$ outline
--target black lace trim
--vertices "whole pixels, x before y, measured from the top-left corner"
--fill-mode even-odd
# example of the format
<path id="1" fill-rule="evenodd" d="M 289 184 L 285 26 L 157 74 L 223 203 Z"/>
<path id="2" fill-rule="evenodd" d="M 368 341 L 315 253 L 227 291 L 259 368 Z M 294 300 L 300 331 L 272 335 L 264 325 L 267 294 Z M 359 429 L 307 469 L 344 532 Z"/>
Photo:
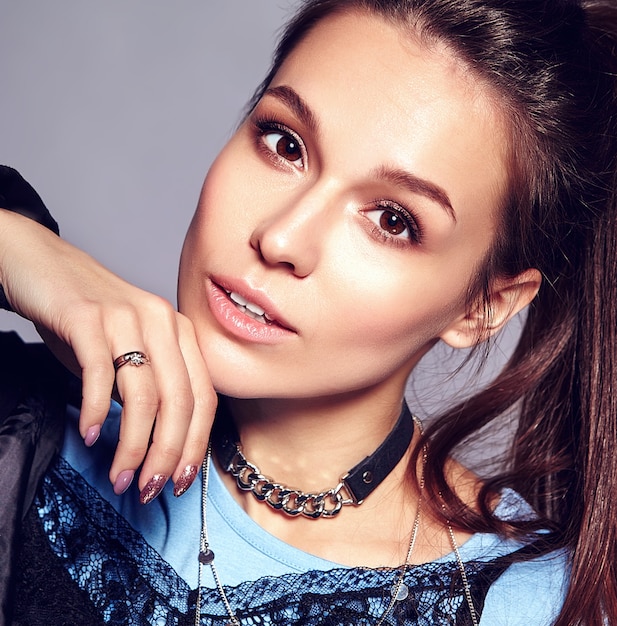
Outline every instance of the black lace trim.
<path id="1" fill-rule="evenodd" d="M 120 624 L 165 626 L 194 624 L 196 594 L 142 537 L 61 458 L 47 476 L 26 524 L 19 571 L 16 624 Z M 399 576 L 398 570 L 340 569 L 324 572 L 318 571 L 263 578 L 225 590 L 238 617 L 247 625 L 359 626 L 375 624 L 389 603 L 390 590 Z M 409 589 L 408 598 L 397 603 L 385 622 L 390 625 L 471 625 L 457 563 L 449 562 L 412 567 L 406 574 L 405 583 Z M 473 592 L 476 609 L 480 614 L 489 585 L 501 574 L 507 565 L 505 561 L 466 562 L 465 568 Z M 203 589 L 200 620 L 203 625 L 224 625 L 229 621 L 216 590 Z"/>

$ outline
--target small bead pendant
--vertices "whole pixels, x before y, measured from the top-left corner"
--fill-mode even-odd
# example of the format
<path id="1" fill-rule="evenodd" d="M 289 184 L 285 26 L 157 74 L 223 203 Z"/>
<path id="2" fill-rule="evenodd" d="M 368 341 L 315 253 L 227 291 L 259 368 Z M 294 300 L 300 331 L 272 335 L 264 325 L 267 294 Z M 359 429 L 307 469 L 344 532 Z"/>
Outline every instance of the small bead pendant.
<path id="1" fill-rule="evenodd" d="M 393 597 L 396 592 L 395 601 L 402 601 L 407 598 L 409 594 L 409 590 L 407 586 L 403 582 L 397 590 L 396 586 L 392 587 L 391 593 Z"/>
<path id="2" fill-rule="evenodd" d="M 198 559 L 201 564 L 208 565 L 213 562 L 215 555 L 213 551 L 209 549 L 204 550 L 206 551 L 200 551 L 198 558 Z"/>

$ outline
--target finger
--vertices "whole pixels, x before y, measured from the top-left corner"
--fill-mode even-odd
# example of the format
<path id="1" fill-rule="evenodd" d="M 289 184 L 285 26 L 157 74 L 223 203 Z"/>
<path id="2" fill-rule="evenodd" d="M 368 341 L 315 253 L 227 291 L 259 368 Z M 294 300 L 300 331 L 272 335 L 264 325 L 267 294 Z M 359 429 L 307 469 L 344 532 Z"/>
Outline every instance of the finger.
<path id="1" fill-rule="evenodd" d="M 81 350 L 77 350 L 78 359 L 82 365 L 82 401 L 80 414 L 79 429 L 85 444 L 90 448 L 97 440 L 104 422 L 110 409 L 111 397 L 114 381 L 114 372 L 108 347 L 102 344 L 97 348 L 90 346 L 87 357 L 82 354 Z"/>
<path id="2" fill-rule="evenodd" d="M 60 360 L 74 373 L 82 378 L 82 398 L 79 427 L 80 433 L 86 445 L 90 446 L 94 444 L 97 439 L 110 408 L 110 402 L 114 381 L 114 371 L 108 345 L 103 334 L 96 332 L 86 333 L 82 332 L 76 333 L 74 338 L 69 338 L 71 347 L 44 328 L 37 328 L 46 343 Z"/>
<path id="3" fill-rule="evenodd" d="M 147 456 L 140 474 L 140 499 L 144 504 L 156 497 L 179 463 L 182 454 L 194 409 L 194 399 L 192 387 L 184 356 L 179 345 L 179 337 L 175 334 L 157 338 L 156 342 L 152 343 L 152 361 L 160 399 L 160 404 L 152 440 Z"/>
<path id="4" fill-rule="evenodd" d="M 172 477 L 174 482 L 174 495 L 178 497 L 187 491 L 194 480 L 205 456 L 211 429 L 217 405 L 217 396 L 213 388 L 205 362 L 199 349 L 192 324 L 186 320 L 181 322 L 180 342 L 182 350 L 189 373 L 194 400 L 193 412 L 181 458 Z"/>
<path id="5" fill-rule="evenodd" d="M 116 385 L 123 405 L 118 444 L 109 474 L 111 481 L 114 485 L 114 490 L 117 494 L 125 491 L 133 477 L 136 470 L 142 462 L 146 455 L 159 405 L 159 396 L 154 376 L 149 363 L 138 366 L 128 363 L 116 371 Z M 135 350 L 145 352 L 137 347 L 143 345 L 143 339 L 136 344 L 134 338 L 132 344 L 121 342 L 125 345 L 136 346 Z"/>

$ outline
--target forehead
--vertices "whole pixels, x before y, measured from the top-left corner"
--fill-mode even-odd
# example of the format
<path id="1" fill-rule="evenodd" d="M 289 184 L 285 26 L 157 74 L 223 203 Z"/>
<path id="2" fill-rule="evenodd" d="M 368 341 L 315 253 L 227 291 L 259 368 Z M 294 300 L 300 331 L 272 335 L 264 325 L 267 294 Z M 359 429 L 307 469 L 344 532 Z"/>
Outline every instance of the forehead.
<path id="1" fill-rule="evenodd" d="M 453 204 L 464 204 L 470 194 L 490 194 L 495 209 L 499 207 L 507 182 L 507 155 L 508 137 L 496 94 L 444 45 L 422 42 L 416 33 L 392 24 L 381 17 L 358 11 L 330 15 L 317 24 L 300 42 L 283 63 L 270 86 L 291 85 L 315 112 L 325 139 L 336 129 L 338 138 L 346 141 L 354 155 L 354 161 L 372 166 L 386 162 L 430 178 L 453 194 Z"/>

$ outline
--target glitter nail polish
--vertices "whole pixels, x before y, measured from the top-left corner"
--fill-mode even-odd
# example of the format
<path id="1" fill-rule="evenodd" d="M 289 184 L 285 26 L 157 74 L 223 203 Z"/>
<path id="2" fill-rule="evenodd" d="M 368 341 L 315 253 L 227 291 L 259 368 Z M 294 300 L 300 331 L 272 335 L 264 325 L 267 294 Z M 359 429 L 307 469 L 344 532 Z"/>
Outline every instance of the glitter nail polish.
<path id="1" fill-rule="evenodd" d="M 168 479 L 168 476 L 164 474 L 155 474 L 148 482 L 140 492 L 140 500 L 141 504 L 147 504 L 156 498 L 160 493 Z"/>
<path id="2" fill-rule="evenodd" d="M 178 497 L 185 493 L 191 485 L 197 475 L 198 471 L 198 465 L 187 465 L 177 480 L 174 487 L 174 496 Z"/>

